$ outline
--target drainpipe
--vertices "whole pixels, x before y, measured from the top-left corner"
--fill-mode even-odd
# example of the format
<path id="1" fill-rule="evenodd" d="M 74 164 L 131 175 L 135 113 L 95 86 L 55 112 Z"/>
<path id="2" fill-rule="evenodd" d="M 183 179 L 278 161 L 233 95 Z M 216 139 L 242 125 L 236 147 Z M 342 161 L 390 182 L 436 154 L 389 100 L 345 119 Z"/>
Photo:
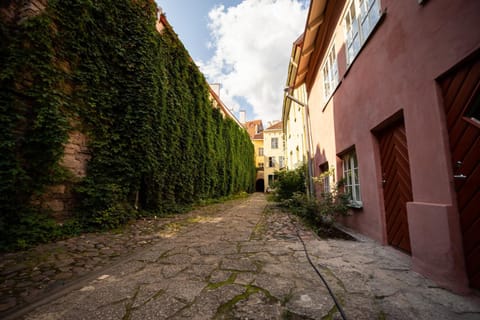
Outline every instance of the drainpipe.
<path id="1" fill-rule="evenodd" d="M 296 98 L 289 93 L 292 88 L 288 87 L 284 89 L 285 93 L 285 97 L 305 108 L 304 109 L 304 113 L 305 115 L 304 120 L 306 125 L 307 155 L 307 164 L 308 170 L 307 177 L 308 181 L 307 186 L 307 195 L 310 199 L 314 197 L 313 175 L 313 171 L 311 157 L 310 129 L 309 124 L 307 112 L 308 112 L 308 104 L 301 101 Z"/>

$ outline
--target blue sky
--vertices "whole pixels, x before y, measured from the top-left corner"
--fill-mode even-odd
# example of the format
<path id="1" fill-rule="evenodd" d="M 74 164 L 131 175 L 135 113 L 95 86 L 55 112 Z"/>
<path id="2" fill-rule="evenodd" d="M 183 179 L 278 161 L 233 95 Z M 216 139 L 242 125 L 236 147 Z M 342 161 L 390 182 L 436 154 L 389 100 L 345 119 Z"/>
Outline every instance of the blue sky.
<path id="1" fill-rule="evenodd" d="M 168 20 L 198 66 L 210 83 L 220 83 L 222 88 L 220 94 L 222 100 L 237 116 L 239 110 L 247 110 L 247 120 L 262 119 L 266 126 L 269 121 L 281 118 L 283 90 L 286 80 L 288 64 L 293 43 L 304 30 L 309 1 L 305 0 L 156 0 L 158 6 L 162 8 Z"/>
<path id="2" fill-rule="evenodd" d="M 166 14 L 168 20 L 172 25 L 175 31 L 189 51 L 190 54 L 194 60 L 201 60 L 206 61 L 212 56 L 214 52 L 212 48 L 208 49 L 207 44 L 209 40 L 208 17 L 208 12 L 218 4 L 226 3 L 230 6 L 235 6 L 241 2 L 241 0 L 224 1 L 214 0 L 156 0 L 157 4 L 161 7 Z"/>

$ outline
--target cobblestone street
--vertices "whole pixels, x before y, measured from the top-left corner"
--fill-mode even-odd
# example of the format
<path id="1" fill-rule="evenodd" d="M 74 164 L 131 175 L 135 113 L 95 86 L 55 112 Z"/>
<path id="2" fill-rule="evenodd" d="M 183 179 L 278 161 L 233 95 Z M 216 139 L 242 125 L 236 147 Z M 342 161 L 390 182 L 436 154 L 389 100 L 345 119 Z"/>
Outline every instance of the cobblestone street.
<path id="1" fill-rule="evenodd" d="M 116 233 L 92 234 L 37 247 L 27 252 L 4 254 L 0 258 L 1 301 L 1 319 L 22 319 L 341 319 L 332 299 L 322 282 L 308 262 L 303 246 L 297 235 L 296 225 L 313 262 L 324 276 L 343 307 L 348 319 L 478 319 L 480 315 L 480 302 L 476 296 L 464 297 L 452 294 L 410 270 L 410 258 L 389 247 L 383 247 L 368 239 L 356 235 L 357 241 L 320 239 L 310 231 L 293 222 L 290 217 L 272 204 L 266 202 L 264 195 L 258 193 L 246 198 L 200 208 L 183 215 L 167 218 L 139 221 Z"/>

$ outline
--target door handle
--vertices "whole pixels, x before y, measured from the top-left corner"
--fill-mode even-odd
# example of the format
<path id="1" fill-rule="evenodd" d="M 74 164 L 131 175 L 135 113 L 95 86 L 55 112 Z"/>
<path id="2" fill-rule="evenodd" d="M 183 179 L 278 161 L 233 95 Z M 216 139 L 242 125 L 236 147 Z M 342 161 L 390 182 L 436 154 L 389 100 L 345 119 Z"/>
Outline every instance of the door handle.
<path id="1" fill-rule="evenodd" d="M 467 177 L 467 176 L 461 173 L 457 173 L 459 174 L 454 174 L 453 177 L 455 179 L 461 180 L 465 180 Z M 459 160 L 455 162 L 455 168 L 457 172 L 460 171 L 461 168 L 463 164 L 463 162 Z"/>

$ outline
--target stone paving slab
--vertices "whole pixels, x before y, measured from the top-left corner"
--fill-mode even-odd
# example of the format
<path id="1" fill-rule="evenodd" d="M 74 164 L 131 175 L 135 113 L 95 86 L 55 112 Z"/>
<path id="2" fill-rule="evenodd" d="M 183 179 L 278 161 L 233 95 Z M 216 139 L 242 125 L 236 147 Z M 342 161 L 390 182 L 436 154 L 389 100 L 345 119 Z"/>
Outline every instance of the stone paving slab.
<path id="1" fill-rule="evenodd" d="M 364 238 L 360 241 L 322 240 L 279 209 L 267 203 L 263 194 L 254 194 L 248 198 L 206 208 L 184 216 L 180 219 L 165 221 L 152 229 L 155 235 L 144 245 L 120 258 L 108 267 L 103 267 L 82 280 L 67 282 L 61 292 L 5 318 L 34 319 L 232 319 L 341 319 L 327 290 L 308 262 L 303 246 L 296 234 L 298 228 L 312 261 L 324 276 L 339 300 L 349 319 L 480 319 L 480 304 L 477 296 L 461 297 L 437 287 L 425 278 L 411 271 L 409 257 Z M 64 262 L 67 267 L 79 260 L 70 254 L 76 247 L 52 258 L 53 263 Z M 86 235 L 89 242 L 102 237 Z M 14 270 L 15 274 L 28 273 L 25 269 Z M 52 276 L 62 274 L 57 268 Z M 129 238 L 127 234 L 117 238 Z M 96 257 L 91 255 L 87 262 Z M 146 237 L 141 232 L 136 235 Z"/>

